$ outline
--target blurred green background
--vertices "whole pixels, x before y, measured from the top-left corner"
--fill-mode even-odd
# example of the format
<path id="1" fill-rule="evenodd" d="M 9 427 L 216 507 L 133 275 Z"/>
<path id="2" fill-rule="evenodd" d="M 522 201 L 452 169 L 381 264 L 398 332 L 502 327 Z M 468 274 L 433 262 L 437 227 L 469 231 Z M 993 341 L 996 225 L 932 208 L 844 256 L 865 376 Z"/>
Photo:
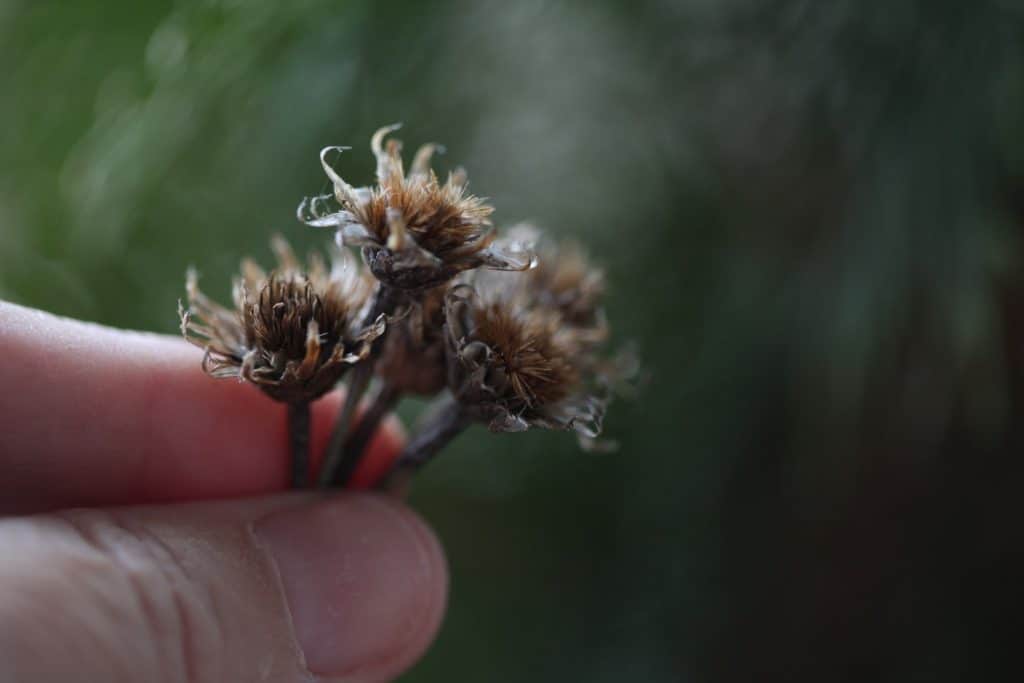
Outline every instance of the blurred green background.
<path id="1" fill-rule="evenodd" d="M 448 147 L 440 168 L 466 165 L 474 192 L 490 197 L 504 226 L 525 219 L 586 242 L 613 282 L 608 308 L 619 341 L 636 340 L 651 378 L 638 398 L 614 405 L 607 430 L 622 446 L 616 454 L 582 454 L 568 435 L 468 433 L 418 480 L 412 501 L 439 531 L 452 563 L 451 609 L 436 645 L 404 681 L 961 680 L 1009 665 L 1021 606 L 1021 414 L 1024 395 L 1024 281 L 1021 277 L 1024 162 L 1024 11 L 1020 2 L 727 0 L 350 2 L 225 0 L 0 0 L 0 298 L 106 324 L 175 333 L 185 267 L 196 264 L 210 293 L 227 298 L 230 274 L 244 254 L 269 259 L 268 236 L 278 230 L 305 248 L 328 238 L 294 220 L 298 200 L 326 188 L 316 152 L 328 143 L 354 146 L 338 163 L 345 178 L 366 183 L 373 173 L 368 137 L 379 125 L 401 120 L 407 149 L 435 139 Z"/>

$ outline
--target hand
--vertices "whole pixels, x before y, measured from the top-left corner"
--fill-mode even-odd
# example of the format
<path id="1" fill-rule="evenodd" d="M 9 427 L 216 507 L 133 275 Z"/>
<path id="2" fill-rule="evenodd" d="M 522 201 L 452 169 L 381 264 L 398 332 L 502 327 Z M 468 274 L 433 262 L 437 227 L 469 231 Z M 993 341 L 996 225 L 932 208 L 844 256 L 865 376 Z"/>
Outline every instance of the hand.
<path id="1" fill-rule="evenodd" d="M 326 496 L 313 493 L 279 494 L 287 483 L 286 411 L 249 386 L 209 379 L 199 371 L 200 353 L 177 340 L 70 321 L 0 302 L 0 513 L 26 515 L 0 518 L 0 681 L 104 681 L 367 681 L 390 680 L 417 659 L 434 637 L 444 610 L 448 574 L 441 549 L 429 527 L 400 502 L 360 492 Z M 402 442 L 400 427 L 392 420 L 376 438 L 367 457 L 370 470 L 385 470 Z M 314 444 L 324 445 L 339 397 L 325 397 L 314 407 Z"/>

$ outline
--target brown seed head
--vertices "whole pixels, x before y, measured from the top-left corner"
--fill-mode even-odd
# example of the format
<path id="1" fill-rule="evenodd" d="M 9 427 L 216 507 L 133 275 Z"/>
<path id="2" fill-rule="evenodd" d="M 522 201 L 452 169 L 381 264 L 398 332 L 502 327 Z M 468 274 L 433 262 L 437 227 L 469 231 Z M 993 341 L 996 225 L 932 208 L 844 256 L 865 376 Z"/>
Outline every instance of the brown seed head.
<path id="1" fill-rule="evenodd" d="M 603 322 L 598 320 L 605 291 L 605 281 L 603 272 L 592 265 L 581 246 L 573 241 L 557 245 L 546 245 L 539 256 L 537 267 L 526 273 L 527 288 L 541 298 L 544 306 L 558 309 L 567 323 L 575 326 L 588 327 L 599 325 Z"/>
<path id="2" fill-rule="evenodd" d="M 278 257 L 278 267 L 268 275 L 253 262 L 246 260 L 234 287 L 235 308 L 230 310 L 210 300 L 199 290 L 195 273 L 190 271 L 187 285 L 189 309 L 180 311 L 182 332 L 188 341 L 205 350 L 203 369 L 213 377 L 234 377 L 252 382 L 276 400 L 293 402 L 313 400 L 333 388 L 347 368 L 369 354 L 371 341 L 384 332 L 384 320 L 380 319 L 367 329 L 359 329 L 360 322 L 373 289 L 372 282 L 359 273 L 355 260 L 339 253 L 330 269 L 320 257 L 311 257 L 307 267 L 303 269 L 284 239 L 276 239 L 273 246 Z"/>
<path id="3" fill-rule="evenodd" d="M 543 309 L 517 309 L 499 302 L 491 302 L 474 309 L 475 339 L 485 344 L 493 351 L 492 370 L 496 378 L 500 378 L 504 395 L 511 407 L 519 408 L 556 402 L 567 396 L 578 380 L 578 374 L 571 361 L 573 350 L 566 338 L 558 334 L 560 321 L 556 316 L 546 315 Z"/>
<path id="4" fill-rule="evenodd" d="M 491 429 L 497 431 L 519 431 L 534 427 L 575 430 L 587 438 L 599 434 L 605 401 L 590 390 L 591 353 L 577 341 L 576 336 L 557 310 L 537 305 L 523 305 L 521 298 L 483 296 L 468 285 L 458 285 L 449 292 L 446 302 L 446 327 L 448 383 L 453 394 L 469 413 L 488 422 Z"/>
<path id="5" fill-rule="evenodd" d="M 529 245 L 541 240 L 535 267 L 523 273 L 477 272 L 468 280 L 487 299 L 509 301 L 517 307 L 548 311 L 559 316 L 561 321 L 559 334 L 569 338 L 568 342 L 578 348 L 595 348 L 606 342 L 609 332 L 603 309 L 605 282 L 604 273 L 592 264 L 583 249 L 575 242 L 558 243 L 540 239 L 540 232 L 530 226 L 516 226 L 509 231 L 510 235 Z"/>
<path id="6" fill-rule="evenodd" d="M 339 242 L 363 247 L 366 260 L 374 276 L 390 286 L 414 290 L 438 286 L 463 271 L 479 267 L 521 271 L 531 266 L 531 254 L 499 250 L 493 247 L 494 233 L 489 217 L 494 209 L 482 199 L 467 193 L 465 172 L 451 173 L 443 185 L 430 167 L 430 158 L 439 147 L 434 144 L 425 145 L 416 153 L 408 174 L 404 172 L 400 142 L 393 139 L 385 141 L 385 136 L 399 126 L 390 126 L 377 130 L 370 145 L 377 159 L 377 183 L 375 187 L 355 188 L 342 179 L 327 162 L 326 153 L 339 148 L 327 148 L 321 152 L 321 164 L 334 185 L 334 195 L 304 200 L 298 211 L 299 218 L 311 226 L 337 228 Z"/>
<path id="7" fill-rule="evenodd" d="M 379 243 L 398 249 L 403 246 L 402 241 L 411 237 L 421 248 L 442 259 L 454 253 L 464 256 L 472 255 L 489 245 L 492 232 L 489 218 L 494 209 L 482 199 L 467 193 L 465 185 L 456 183 L 451 174 L 443 185 L 428 165 L 435 145 L 424 146 L 417 155 L 417 160 L 407 177 L 403 172 L 400 143 L 396 140 L 389 140 L 383 151 L 377 151 L 384 163 L 377 187 L 371 189 L 366 201 L 355 203 L 345 202 L 358 221 L 370 231 Z"/>

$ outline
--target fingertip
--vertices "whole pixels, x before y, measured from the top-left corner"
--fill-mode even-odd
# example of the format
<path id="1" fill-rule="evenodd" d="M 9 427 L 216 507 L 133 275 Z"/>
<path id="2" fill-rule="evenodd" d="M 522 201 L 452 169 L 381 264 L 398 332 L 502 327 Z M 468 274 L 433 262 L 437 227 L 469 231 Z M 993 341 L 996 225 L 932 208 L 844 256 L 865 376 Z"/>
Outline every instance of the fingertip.
<path id="1" fill-rule="evenodd" d="M 445 610 L 448 584 L 447 564 L 438 538 L 414 512 L 397 501 L 371 494 L 347 494 L 274 514 L 256 524 L 256 534 L 264 542 L 279 571 L 297 640 L 311 672 L 328 678 L 339 677 L 346 681 L 383 681 L 397 675 L 419 658 L 436 636 Z"/>

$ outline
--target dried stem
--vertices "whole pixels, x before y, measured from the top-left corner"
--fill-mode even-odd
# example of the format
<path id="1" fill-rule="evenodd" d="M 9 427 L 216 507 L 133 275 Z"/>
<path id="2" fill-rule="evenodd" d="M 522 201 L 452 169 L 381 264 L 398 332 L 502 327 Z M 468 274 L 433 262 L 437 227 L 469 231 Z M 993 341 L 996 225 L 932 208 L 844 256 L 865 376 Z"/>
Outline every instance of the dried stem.
<path id="1" fill-rule="evenodd" d="M 372 359 L 368 359 L 351 370 L 349 380 L 346 385 L 347 393 L 340 413 L 333 430 L 327 449 L 324 463 L 321 469 L 318 483 L 320 488 L 328 488 L 335 479 L 343 461 L 345 443 L 348 430 L 360 399 L 368 386 L 373 373 L 373 366 Z"/>
<path id="2" fill-rule="evenodd" d="M 350 371 L 350 379 L 346 386 L 347 391 L 344 403 L 332 433 L 318 482 L 320 488 L 328 488 L 341 477 L 340 471 L 346 459 L 344 452 L 349 429 L 359 403 L 368 387 L 373 374 L 374 365 L 389 331 L 387 328 L 383 334 L 373 341 L 370 356 Z M 392 315 L 405 296 L 403 292 L 386 286 L 382 283 L 377 293 L 373 307 L 367 314 L 363 322 L 364 327 L 369 326 L 381 315 Z"/>
<path id="3" fill-rule="evenodd" d="M 346 440 L 344 446 L 342 456 L 334 477 L 330 484 L 336 487 L 345 487 L 361 460 L 365 450 L 376 433 L 382 420 L 393 408 L 401 397 L 401 393 L 390 384 L 382 383 L 354 429 Z"/>
<path id="4" fill-rule="evenodd" d="M 310 429 L 310 402 L 302 401 L 288 404 L 288 419 L 291 456 L 291 485 L 293 489 L 302 489 L 308 487 L 310 462 L 309 455 Z"/>
<path id="5" fill-rule="evenodd" d="M 461 405 L 450 396 L 446 396 L 439 407 L 408 444 L 390 471 L 377 485 L 379 490 L 396 491 L 403 490 L 411 477 L 417 470 L 428 462 L 449 443 L 473 422 L 472 418 L 465 412 Z"/>

